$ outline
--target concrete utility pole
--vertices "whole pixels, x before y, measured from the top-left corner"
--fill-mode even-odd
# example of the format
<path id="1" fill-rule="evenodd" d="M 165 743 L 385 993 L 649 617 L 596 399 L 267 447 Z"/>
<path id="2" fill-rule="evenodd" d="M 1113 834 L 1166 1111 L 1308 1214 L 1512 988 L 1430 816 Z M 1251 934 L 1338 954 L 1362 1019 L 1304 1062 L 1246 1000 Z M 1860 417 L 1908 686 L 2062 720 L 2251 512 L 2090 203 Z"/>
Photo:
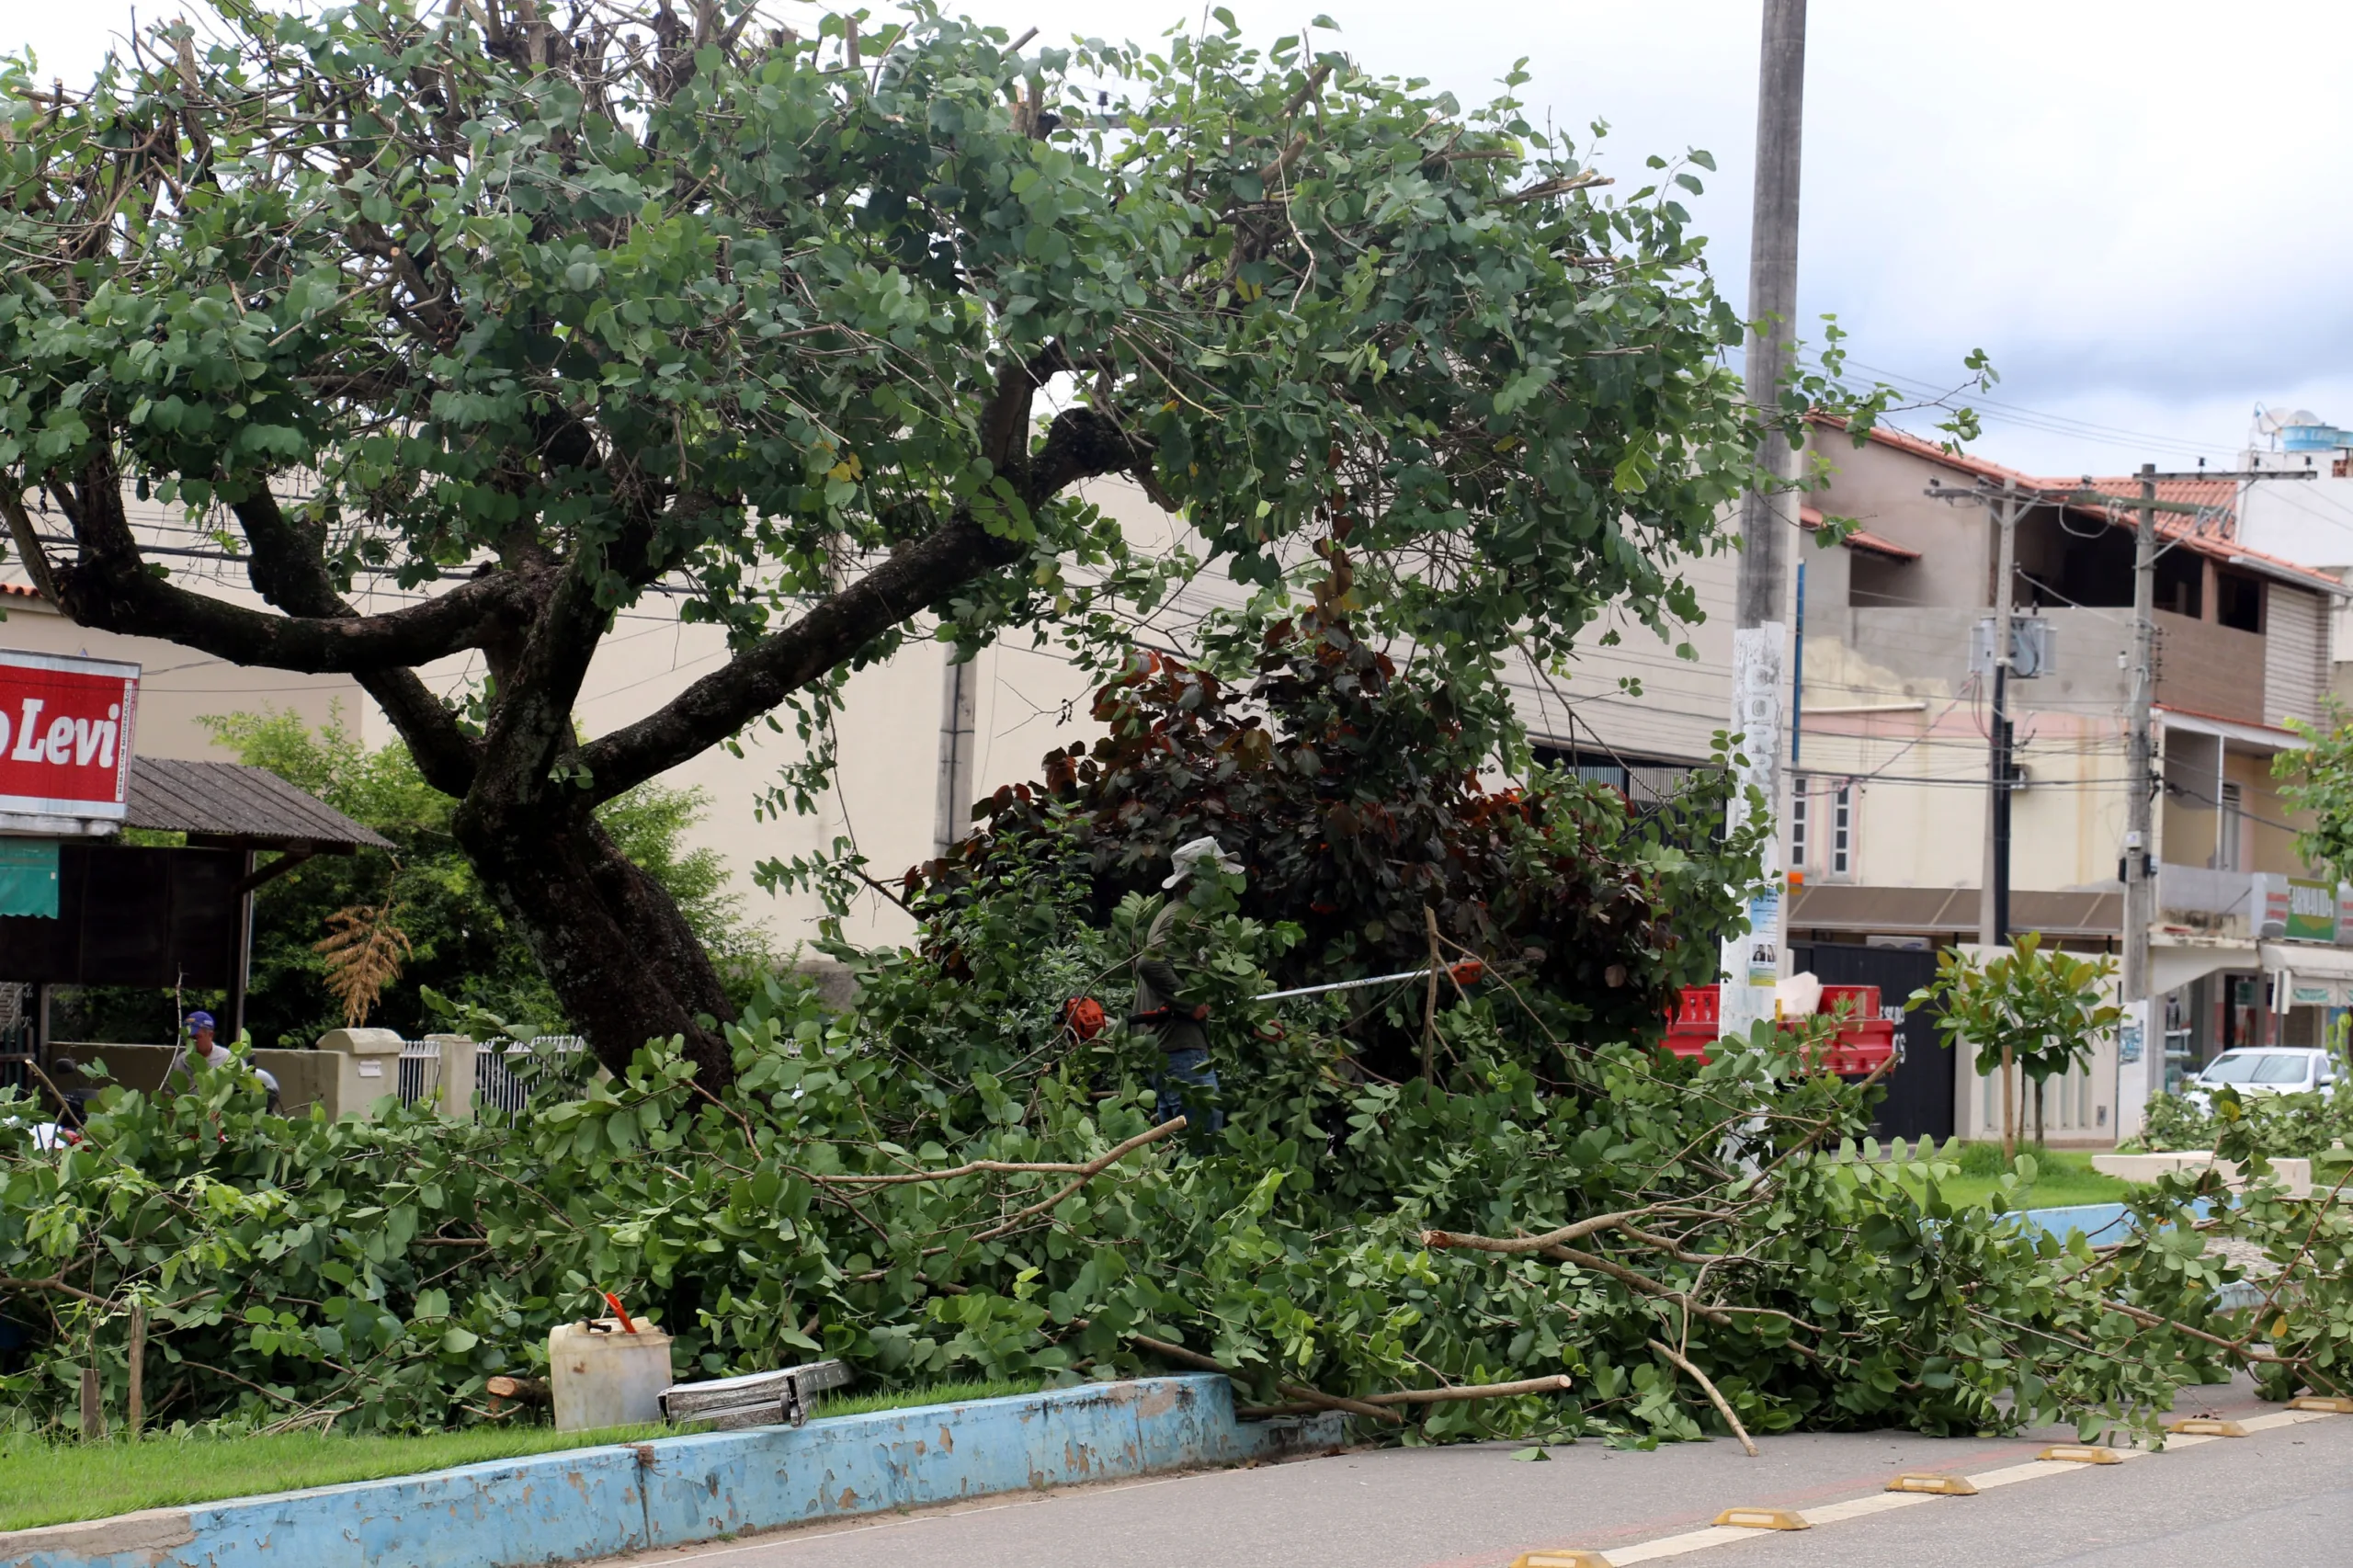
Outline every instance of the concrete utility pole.
<path id="1" fill-rule="evenodd" d="M 2022 506 L 2014 480 L 2005 480 L 2002 495 L 1993 510 L 1996 526 L 1996 558 L 1992 632 L 1990 642 L 1993 668 L 1992 722 L 1990 727 L 1989 790 L 1980 903 L 1980 943 L 1992 947 L 2006 943 L 2009 930 L 2009 870 L 2012 744 L 2006 708 L 2007 676 L 2012 662 L 2012 629 L 2016 524 Z"/>
<path id="2" fill-rule="evenodd" d="M 2154 638 L 2154 578 L 2156 555 L 2154 464 L 2142 466 L 2134 560 L 2132 677 L 2130 700 L 2127 769 L 2128 785 L 2121 997 L 2128 1020 L 2138 1019 L 2145 1088 L 2131 1109 L 2130 1127 L 2138 1130 L 2141 1105 L 2165 1090 L 2165 1052 L 2161 1020 L 2152 1016 L 2149 934 L 2154 913 L 2150 861 L 2154 853 L 2153 813 L 2155 790 L 2152 723 Z M 2128 1136 L 2127 1087 L 2120 1078 L 2117 1134 Z"/>
<path id="3" fill-rule="evenodd" d="M 973 661 L 959 661 L 955 648 L 946 648 L 938 752 L 934 855 L 942 858 L 968 831 L 973 797 L 977 671 Z"/>
<path id="4" fill-rule="evenodd" d="M 1722 1034 L 1740 1034 L 1772 1013 L 1773 988 L 1784 963 L 1783 835 L 1781 813 L 1781 690 L 1788 631 L 1783 618 L 1787 595 L 1786 548 L 1794 506 L 1787 494 L 1757 491 L 1744 498 L 1737 584 L 1731 723 L 1735 750 L 1745 759 L 1740 781 L 1757 790 L 1775 819 L 1765 859 L 1766 892 L 1751 896 L 1745 931 L 1722 945 L 1720 1018 Z M 1750 281 L 1746 383 L 1752 405 L 1775 412 L 1792 357 L 1799 227 L 1806 0 L 1764 0 Z M 1758 465 L 1772 476 L 1790 477 L 1793 453 L 1778 428 L 1763 437 Z M 1735 800 L 1733 824 L 1739 826 L 1746 807 Z"/>

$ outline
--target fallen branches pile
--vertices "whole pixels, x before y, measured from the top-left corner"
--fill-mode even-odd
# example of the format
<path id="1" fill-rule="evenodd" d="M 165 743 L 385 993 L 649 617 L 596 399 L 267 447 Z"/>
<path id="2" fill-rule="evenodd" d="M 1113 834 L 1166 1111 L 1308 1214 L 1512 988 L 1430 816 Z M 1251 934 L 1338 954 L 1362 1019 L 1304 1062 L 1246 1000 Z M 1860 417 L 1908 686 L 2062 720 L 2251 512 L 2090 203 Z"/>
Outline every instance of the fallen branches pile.
<path id="1" fill-rule="evenodd" d="M 780 983 L 730 1032 L 734 1082 L 710 1093 L 675 1041 L 645 1048 L 623 1077 L 474 1124 L 398 1109 L 373 1122 L 272 1118 L 248 1078 L 200 1069 L 194 1091 L 161 1099 L 109 1089 L 78 1149 L 44 1148 L 24 1123 L 0 1124 L 0 1308 L 28 1340 L 6 1392 L 38 1418 L 62 1423 L 85 1366 L 119 1404 L 130 1385 L 133 1312 L 143 1312 L 151 1420 L 394 1429 L 522 1418 L 551 1325 L 598 1312 L 605 1290 L 676 1336 L 681 1376 L 717 1375 L 837 1355 L 884 1385 L 972 1375 L 1068 1381 L 1188 1368 L 1225 1373 L 1253 1415 L 1342 1410 L 1408 1442 L 1482 1436 L 1654 1441 L 1846 1426 L 1968 1433 L 2057 1419 L 2147 1429 L 2182 1385 L 2250 1368 L 2270 1393 L 2353 1392 L 2352 1221 L 2336 1192 L 2301 1201 L 2263 1182 L 2200 1223 L 2190 1205 L 2224 1196 L 2211 1176 L 2154 1189 L 2132 1240 L 2104 1250 L 2028 1237 L 1995 1207 L 1949 1202 L 1952 1165 L 1855 1149 L 1874 1090 L 1811 1071 L 1808 1040 L 1765 1029 L 1699 1065 L 1640 1046 L 1566 1047 L 1546 1021 L 1547 996 L 1507 964 L 1442 1012 L 1409 985 L 1387 1004 L 1428 1033 L 1435 1077 L 1389 1083 L 1350 1051 L 1358 994 L 1273 1008 L 1253 1001 L 1294 931 L 1261 925 L 1205 896 L 1176 955 L 1209 1007 L 1222 1119 L 1155 1116 L 1157 1041 L 1119 1028 L 1083 1040 L 1061 1026 L 1067 996 L 1120 994 L 1158 900 L 1131 895 L 1102 924 L 1048 855 L 961 903 L 933 949 L 866 957 L 857 1011 L 829 1014 L 807 986 Z M 2238 1272 L 2207 1244 L 2217 1233 L 2254 1244 L 2277 1269 L 2262 1309 L 2233 1317 L 2214 1303 Z"/>

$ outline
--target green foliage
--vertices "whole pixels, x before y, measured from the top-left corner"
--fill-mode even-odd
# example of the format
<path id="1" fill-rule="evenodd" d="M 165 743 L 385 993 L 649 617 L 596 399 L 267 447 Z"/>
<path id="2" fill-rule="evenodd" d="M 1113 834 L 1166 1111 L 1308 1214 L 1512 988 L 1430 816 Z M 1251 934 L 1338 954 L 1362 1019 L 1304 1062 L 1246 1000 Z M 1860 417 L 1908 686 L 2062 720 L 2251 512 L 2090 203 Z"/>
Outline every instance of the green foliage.
<path id="1" fill-rule="evenodd" d="M 2310 824 L 2298 832 L 2294 848 L 2299 858 L 2334 880 L 2353 880 L 2353 720 L 2332 699 L 2328 722 L 2321 726 L 2290 717 L 2287 722 L 2309 744 L 2278 753 L 2272 759 L 2272 776 L 2282 781 L 2281 799 L 2291 811 L 2306 814 Z"/>
<path id="2" fill-rule="evenodd" d="M 1091 40 L 1029 51 L 925 1 L 871 32 L 830 17 L 804 36 L 733 0 L 642 16 L 631 0 L 583 0 L 555 16 L 405 0 L 309 7 L 217 0 L 215 27 L 164 22 L 72 93 L 0 59 L 0 511 L 30 540 L 29 505 L 66 522 L 27 563 L 77 623 L 182 642 L 240 663 L 358 675 L 447 793 L 468 851 L 611 1067 L 643 1038 L 682 1033 L 715 1087 L 728 1052 L 699 1019 L 729 1006 L 691 937 L 588 831 L 590 811 L 788 709 L 804 747 L 766 804 L 808 807 L 835 755 L 828 722 L 852 673 L 920 635 L 971 648 L 1022 630 L 1109 675 L 1180 585 L 1220 571 L 1245 591 L 1202 634 L 1212 670 L 1250 654 L 1327 542 L 1357 559 L 1358 636 L 1414 654 L 1506 761 L 1523 749 L 1501 674 L 1520 655 L 1554 671 L 1605 616 L 1666 631 L 1699 617 L 1682 564 L 1729 546 L 1721 523 L 1744 493 L 1790 484 L 1755 460 L 1767 425 L 1836 409 L 1859 440 L 1892 393 L 1847 394 L 1835 330 L 1817 366 L 1759 404 L 1725 360 L 1745 336 L 1680 200 L 1713 164 L 1696 150 L 1617 189 L 1581 144 L 1525 112 L 1518 65 L 1484 105 L 1370 70 L 1307 31 L 1254 48 L 1227 14 L 1142 48 Z M 638 722 L 584 737 L 568 722 L 598 645 L 646 596 L 725 634 L 728 659 Z M 125 493 L 178 513 L 247 560 L 265 608 L 183 587 L 143 552 Z M 1147 549 L 1086 497 L 1087 480 L 1131 478 L 1168 526 Z M 430 699 L 414 673 L 464 655 L 498 673 L 456 708 Z M 423 603 L 361 615 L 359 588 L 444 584 Z M 1657 965 L 1631 965 L 1625 1006 L 1654 1000 Z"/>
<path id="3" fill-rule="evenodd" d="M 1911 1006 L 1941 1007 L 1939 1025 L 1956 1049 L 1974 1047 L 1977 1072 L 1993 1073 L 2013 1061 L 2029 1078 L 2038 1082 L 2089 1063 L 2097 1035 L 2114 1027 L 2122 1013 L 2102 998 L 2115 961 L 2105 956 L 2096 960 L 2042 948 L 2040 932 L 2017 936 L 2010 950 L 1984 960 L 1953 948 L 1942 954 L 1937 977 L 1911 997 Z"/>
<path id="4" fill-rule="evenodd" d="M 2146 1108 L 2141 1143 L 2149 1150 L 2183 1151 L 2212 1149 L 2229 1134 L 2268 1158 L 2310 1157 L 2325 1153 L 2340 1142 L 2353 1143 L 2353 1096 L 2325 1096 L 2317 1092 L 2240 1094 L 2235 1087 L 2227 1085 L 2213 1093 L 2206 1108 L 2184 1096 L 2165 1095 L 2154 1097 Z"/>
<path id="5" fill-rule="evenodd" d="M 82 1146 L 44 1151 L 22 1126 L 0 1126 L 0 1295 L 33 1342 L 6 1392 L 34 1420 L 70 1421 L 74 1368 L 94 1364 L 119 1402 L 128 1303 L 147 1302 L 158 1418 L 404 1430 L 475 1421 L 489 1374 L 538 1369 L 550 1326 L 591 1312 L 607 1288 L 679 1337 L 682 1372 L 745 1370 L 824 1353 L 847 1357 L 883 1390 L 955 1376 L 1073 1381 L 1162 1367 L 1138 1337 L 1184 1343 L 1233 1369 L 1250 1403 L 1283 1403 L 1282 1382 L 1347 1393 L 1570 1372 L 1570 1394 L 1417 1407 L 1406 1438 L 1679 1440 L 1713 1429 L 1717 1417 L 1652 1343 L 1675 1345 L 1704 1369 L 1753 1431 L 1889 1426 L 1965 1433 L 2055 1419 L 2146 1426 L 2177 1389 L 2246 1358 L 2202 1340 L 2226 1265 L 2165 1235 L 2107 1256 L 2023 1240 L 2004 1215 L 2031 1172 L 2002 1176 L 1989 1203 L 1953 1204 L 1950 1160 L 1833 1156 L 1869 1119 L 1866 1092 L 1803 1068 L 1802 1045 L 1766 1028 L 1702 1065 L 1626 1044 L 1553 1051 L 1541 1015 L 1490 986 L 1442 1012 L 1444 1081 L 1379 1082 L 1347 1069 L 1351 1046 L 1319 1010 L 1249 1004 L 1300 934 L 1239 912 L 1226 881 L 1197 879 L 1190 960 L 1211 986 L 1223 1131 L 1148 1142 L 1156 1042 L 1120 1027 L 1082 1042 L 1055 1025 L 1059 1002 L 1083 985 L 1119 1006 L 1152 899 L 1132 895 L 1097 922 L 1086 879 L 1054 874 L 1072 852 L 1040 839 L 1029 864 L 1003 863 L 941 919 L 932 951 L 873 954 L 857 1013 L 827 1014 L 805 984 L 773 982 L 730 1035 L 737 1076 L 719 1096 L 699 1092 L 675 1041 L 647 1047 L 626 1075 L 480 1125 L 394 1109 L 381 1123 L 272 1119 L 241 1074 L 200 1070 L 194 1091 L 161 1100 L 108 1089 Z M 2294 1319 L 2310 1349 L 2278 1379 L 2333 1377 L 2338 1331 L 2325 1314 Z M 2262 1244 L 2291 1250 L 2307 1217 L 2264 1206 L 2231 1221 Z M 2159 1226 L 2203 1190 L 2177 1185 L 2136 1200 Z"/>
<path id="6" fill-rule="evenodd" d="M 1352 568 L 1337 550 L 1313 604 L 1267 631 L 1246 691 L 1160 653 L 1142 654 L 1096 698 L 1106 737 L 1047 755 L 1042 785 L 1007 785 L 983 802 L 979 828 L 945 859 L 908 875 L 913 908 L 955 934 L 950 972 L 967 973 L 983 945 L 963 938 L 954 916 L 1017 878 L 1048 875 L 1080 890 L 1091 922 L 1101 925 L 1128 900 L 1157 895 L 1177 845 L 1209 835 L 1245 867 L 1238 908 L 1297 937 L 1266 961 L 1275 983 L 1288 987 L 1427 966 L 1434 919 L 1442 958 L 1489 954 L 1499 974 L 1541 1002 L 1547 1025 L 1572 1044 L 1655 1037 L 1679 986 L 1713 980 L 1717 937 L 1741 913 L 1738 891 L 1756 880 L 1756 831 L 1723 835 L 1729 769 L 1701 769 L 1680 795 L 1639 813 L 1617 791 L 1540 768 L 1528 787 L 1491 790 L 1481 778 L 1488 727 L 1465 718 L 1462 694 L 1427 665 L 1403 671 L 1360 638 L 1346 609 Z M 1392 1079 L 1418 1072 L 1423 988 L 1358 994 L 1344 1026 L 1365 1069 Z"/>
<path id="7" fill-rule="evenodd" d="M 1671 562 L 1719 547 L 1722 508 L 1755 483 L 1758 419 L 1722 358 L 1745 326 L 1713 288 L 1680 197 L 1711 164 L 1696 152 L 1620 197 L 1578 148 L 1506 94 L 1474 108 L 1292 35 L 1262 51 L 1230 26 L 1143 48 L 1095 41 L 1015 54 L 1001 33 L 921 6 L 863 38 L 870 65 L 847 70 L 838 19 L 797 38 L 732 0 L 641 51 L 633 14 L 585 4 L 544 39 L 544 59 L 471 9 L 380 0 L 310 12 L 225 0 L 211 39 L 170 22 L 53 110 L 25 60 L 0 62 L 14 122 L 0 144 L 11 267 L 0 293 L 0 465 L 15 486 L 74 487 L 100 469 L 200 517 L 220 502 L 281 552 L 301 543 L 246 506 L 275 483 L 303 476 L 291 528 L 318 538 L 332 577 L 563 560 L 608 609 L 665 580 L 688 619 L 722 623 L 746 647 L 836 586 L 836 562 L 972 526 L 1006 546 L 944 604 L 961 642 L 1013 623 L 1096 642 L 1124 642 L 1122 601 L 1152 606 L 1209 558 L 1249 585 L 1278 585 L 1292 541 L 1342 527 L 1365 562 L 1375 621 L 1468 681 L 1507 645 L 1555 656 L 1606 607 L 1653 625 L 1698 614 Z M 1187 522 L 1187 550 L 1147 561 L 1068 486 L 1089 474 L 1131 472 Z M 906 628 L 888 619 L 838 647 L 790 695 L 822 709 L 845 665 L 883 653 Z M 1088 394 L 1041 444 L 1026 439 L 1030 382 L 1069 372 Z M 1775 416 L 1832 403 L 1867 426 L 1887 394 L 1854 398 L 1820 375 L 1792 387 Z M 562 744 L 549 771 L 597 794 L 611 746 Z M 188 143 L 188 168 L 123 151 L 162 133 Z M 509 683 L 483 694 L 484 716 L 539 694 Z M 97 565 L 68 585 L 115 614 Z M 101 187 L 108 243 L 84 243 Z"/>

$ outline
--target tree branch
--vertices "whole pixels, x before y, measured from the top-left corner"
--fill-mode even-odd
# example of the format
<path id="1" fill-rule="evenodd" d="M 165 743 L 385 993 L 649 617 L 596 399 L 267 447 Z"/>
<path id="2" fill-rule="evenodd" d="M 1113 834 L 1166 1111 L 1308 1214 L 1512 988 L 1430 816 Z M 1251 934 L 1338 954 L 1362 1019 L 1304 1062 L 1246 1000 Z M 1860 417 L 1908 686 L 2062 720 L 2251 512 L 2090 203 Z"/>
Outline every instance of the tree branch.
<path id="1" fill-rule="evenodd" d="M 1188 1124 L 1188 1119 L 1180 1115 L 1125 1142 L 1102 1155 L 1077 1167 L 1078 1173 L 1074 1180 L 1053 1195 L 1022 1210 L 996 1226 L 971 1237 L 974 1244 L 998 1239 L 1035 1215 L 1051 1210 L 1103 1171 L 1132 1151 L 1181 1131 Z"/>
<path id="2" fill-rule="evenodd" d="M 1654 1338 L 1645 1340 L 1649 1346 L 1696 1381 L 1742 1444 L 1748 1457 L 1757 1457 L 1759 1450 L 1727 1402 L 1710 1379 L 1683 1355 Z"/>
<path id="3" fill-rule="evenodd" d="M 63 1294 L 101 1308 L 110 1305 L 107 1299 L 66 1283 L 61 1278 L 28 1278 L 0 1276 L 0 1290 L 13 1290 Z"/>
<path id="4" fill-rule="evenodd" d="M 1532 1236 L 1495 1237 L 1433 1230 L 1423 1233 L 1422 1244 L 1432 1250 L 1461 1249 L 1511 1255 L 1541 1252 L 1602 1231 L 1618 1229 L 1628 1222 L 1658 1210 L 1654 1207 L 1592 1216 L 1548 1233 Z"/>
<path id="5" fill-rule="evenodd" d="M 1451 1386 L 1393 1392 L 1365 1396 L 1364 1403 L 1373 1405 L 1449 1403 L 1563 1392 L 1574 1386 L 1568 1374 L 1552 1374 L 1520 1381 L 1492 1384 Z"/>
<path id="6" fill-rule="evenodd" d="M 97 629 L 164 638 L 234 663 L 309 673 L 366 673 L 409 667 L 477 647 L 491 623 L 526 609 L 520 582 L 496 573 L 398 610 L 362 617 L 325 586 L 324 562 L 301 563 L 302 539 L 265 494 L 234 507 L 254 551 L 248 572 L 257 589 L 286 614 L 260 612 L 174 585 L 149 572 L 122 506 L 119 476 L 111 460 L 93 460 L 78 486 L 51 490 L 69 517 L 78 548 L 77 558 L 53 569 L 55 601 L 74 622 Z M 10 507 L 13 530 L 22 503 Z"/>
<path id="7" fill-rule="evenodd" d="M 945 599 L 958 587 L 1022 559 L 1027 545 L 990 532 L 976 519 L 961 513 L 930 535 L 900 547 L 870 573 L 825 597 L 800 619 L 731 660 L 725 667 L 696 682 L 654 714 L 601 737 L 569 755 L 593 777 L 587 801 L 599 804 L 725 740 L 790 695 L 821 678 L 868 642 Z M 1074 408 L 1058 415 L 1019 488 L 1033 512 L 1063 488 L 1088 477 L 1129 472 L 1149 460 L 1150 447 L 1092 408 Z"/>
<path id="8" fill-rule="evenodd" d="M 10 532 L 37 590 L 53 605 L 57 602 L 56 584 L 45 549 L 13 483 L 0 483 L 0 511 L 5 511 Z"/>
<path id="9" fill-rule="evenodd" d="M 940 1170 L 874 1175 L 827 1175 L 817 1179 L 832 1185 L 897 1185 L 948 1180 L 982 1173 L 1017 1174 L 1027 1173 L 1095 1175 L 1137 1147 L 1158 1140 L 1186 1126 L 1186 1119 L 1181 1116 L 1123 1142 L 1097 1159 L 1083 1163 L 1029 1163 L 980 1160 Z"/>

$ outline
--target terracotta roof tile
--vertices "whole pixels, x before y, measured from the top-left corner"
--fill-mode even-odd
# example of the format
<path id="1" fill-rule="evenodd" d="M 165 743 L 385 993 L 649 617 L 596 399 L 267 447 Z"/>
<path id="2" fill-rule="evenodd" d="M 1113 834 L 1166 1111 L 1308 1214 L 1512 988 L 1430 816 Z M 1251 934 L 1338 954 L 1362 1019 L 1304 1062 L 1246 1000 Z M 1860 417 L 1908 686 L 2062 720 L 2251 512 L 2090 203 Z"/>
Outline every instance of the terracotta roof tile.
<path id="1" fill-rule="evenodd" d="M 2220 526 L 2196 530 L 2177 514 L 2159 514 L 2157 524 L 2160 534 L 2186 548 L 2221 562 L 2255 565 L 2269 575 L 2342 595 L 2346 586 L 2328 574 L 2238 544 L 2235 538 L 2235 483 L 2225 479 L 2159 481 L 2157 498 L 2232 508 L 2217 520 Z M 2082 477 L 2052 478 L 2036 476 L 1981 459 L 1951 454 L 1937 444 L 1882 425 L 1874 426 L 1868 436 L 1870 442 L 1986 480 L 2016 482 L 2022 489 L 2077 491 L 2086 487 Z M 2140 480 L 2135 477 L 2092 479 L 2090 488 L 2120 504 L 2115 506 L 2070 505 L 2069 511 L 2129 529 L 2136 525 L 2128 503 L 2139 500 Z M 1829 415 L 1813 415 L 1810 421 L 1827 429 L 1845 430 L 1845 422 Z"/>
<path id="2" fill-rule="evenodd" d="M 1847 548 L 1879 555 L 1891 559 L 1908 562 L 1921 560 L 1922 552 L 1862 529 L 1856 529 L 1846 536 L 1841 543 Z"/>

